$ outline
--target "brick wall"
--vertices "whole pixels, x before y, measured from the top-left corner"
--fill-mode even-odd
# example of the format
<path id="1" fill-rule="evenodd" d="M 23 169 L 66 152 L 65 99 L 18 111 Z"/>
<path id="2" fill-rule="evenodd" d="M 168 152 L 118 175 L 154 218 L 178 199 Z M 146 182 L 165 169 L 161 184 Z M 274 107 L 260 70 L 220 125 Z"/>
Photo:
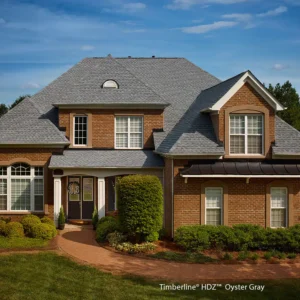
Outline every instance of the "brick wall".
<path id="1" fill-rule="evenodd" d="M 132 115 L 136 114 L 140 114 L 144 116 L 144 148 L 152 149 L 154 148 L 153 137 L 152 133 L 153 129 L 163 128 L 163 110 L 146 110 L 148 111 L 140 110 L 98 110 L 85 110 L 84 113 L 92 113 L 92 147 L 97 148 L 114 148 L 114 122 L 115 114 Z M 66 127 L 66 137 L 70 139 L 70 113 L 83 113 L 83 110 L 60 110 L 59 115 L 59 127 Z"/>
<path id="2" fill-rule="evenodd" d="M 232 179 L 219 179 L 228 185 L 228 225 L 231 226 L 235 224 L 248 223 L 257 224 L 266 227 L 266 196 L 267 184 L 273 181 L 273 179 L 251 179 L 248 185 L 245 179 Z M 187 162 L 178 160 L 174 162 L 174 229 L 184 225 L 200 224 L 201 210 L 201 184 L 212 179 L 208 178 L 189 178 L 187 183 L 184 182 L 184 178 L 180 177 L 179 173 L 179 169 L 184 167 Z M 287 182 L 292 183 L 293 187 L 293 224 L 300 224 L 300 179 L 286 179 Z"/>

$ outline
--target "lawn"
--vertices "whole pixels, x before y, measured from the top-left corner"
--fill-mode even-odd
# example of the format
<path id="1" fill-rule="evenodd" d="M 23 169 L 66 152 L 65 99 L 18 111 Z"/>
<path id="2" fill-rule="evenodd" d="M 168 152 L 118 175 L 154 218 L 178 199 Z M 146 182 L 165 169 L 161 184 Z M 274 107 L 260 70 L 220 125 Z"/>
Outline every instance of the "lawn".
<path id="1" fill-rule="evenodd" d="M 29 248 L 36 248 L 45 247 L 47 244 L 48 246 L 49 241 L 45 240 L 38 239 L 32 238 L 9 238 L 1 236 L 0 237 L 0 250 L 3 249 L 9 249 L 24 248 L 22 249 Z"/>
<path id="2" fill-rule="evenodd" d="M 299 280 L 263 281 L 258 282 L 258 284 L 266 284 L 266 288 L 263 292 L 257 291 L 246 291 L 230 292 L 223 289 L 215 291 L 202 291 L 199 289 L 195 291 L 161 291 L 159 285 L 160 281 L 156 282 L 140 278 L 115 276 L 100 271 L 94 268 L 78 264 L 64 257 L 48 252 L 44 252 L 39 254 L 17 254 L 6 256 L 0 256 L 0 282 L 1 300 L 8 299 L 99 299 L 103 300 L 108 299 L 157 299 L 161 300 L 168 299 L 261 299 L 297 299 L 300 292 L 300 287 Z"/>

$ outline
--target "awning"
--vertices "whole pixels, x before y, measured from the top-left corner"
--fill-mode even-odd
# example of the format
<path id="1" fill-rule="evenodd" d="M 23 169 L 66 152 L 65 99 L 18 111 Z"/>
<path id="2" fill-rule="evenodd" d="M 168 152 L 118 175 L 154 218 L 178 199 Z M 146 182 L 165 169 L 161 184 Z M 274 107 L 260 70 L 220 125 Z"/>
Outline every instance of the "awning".
<path id="1" fill-rule="evenodd" d="M 194 164 L 181 170 L 179 174 L 183 177 L 216 177 L 239 178 L 264 178 L 277 177 L 279 178 L 300 177 L 300 164 L 294 163 L 278 163 L 256 162 L 215 162 L 210 164 Z"/>

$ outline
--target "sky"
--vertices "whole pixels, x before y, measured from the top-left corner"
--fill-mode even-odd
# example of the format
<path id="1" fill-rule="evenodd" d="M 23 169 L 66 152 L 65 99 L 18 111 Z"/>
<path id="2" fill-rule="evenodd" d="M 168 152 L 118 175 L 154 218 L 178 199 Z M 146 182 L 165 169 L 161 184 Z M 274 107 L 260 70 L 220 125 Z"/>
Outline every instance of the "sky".
<path id="1" fill-rule="evenodd" d="M 19 95 L 34 94 L 44 87 L 85 57 L 106 56 L 110 54 L 114 57 L 152 57 L 185 57 L 203 69 L 223 80 L 249 69 L 265 84 L 283 83 L 288 80 L 300 91 L 300 0 L 160 0 L 92 0 L 0 0 L 0 103 L 11 104 Z"/>

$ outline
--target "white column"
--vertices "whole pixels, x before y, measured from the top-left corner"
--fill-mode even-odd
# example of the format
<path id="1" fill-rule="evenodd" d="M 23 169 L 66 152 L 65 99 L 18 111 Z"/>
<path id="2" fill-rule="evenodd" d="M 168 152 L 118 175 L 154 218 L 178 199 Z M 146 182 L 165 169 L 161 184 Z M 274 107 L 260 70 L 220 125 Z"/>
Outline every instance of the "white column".
<path id="1" fill-rule="evenodd" d="M 57 227 L 58 225 L 58 217 L 61 205 L 61 178 L 54 178 L 54 220 Z"/>
<path id="2" fill-rule="evenodd" d="M 101 218 L 105 216 L 105 179 L 103 178 L 98 178 L 98 214 L 99 218 Z"/>

